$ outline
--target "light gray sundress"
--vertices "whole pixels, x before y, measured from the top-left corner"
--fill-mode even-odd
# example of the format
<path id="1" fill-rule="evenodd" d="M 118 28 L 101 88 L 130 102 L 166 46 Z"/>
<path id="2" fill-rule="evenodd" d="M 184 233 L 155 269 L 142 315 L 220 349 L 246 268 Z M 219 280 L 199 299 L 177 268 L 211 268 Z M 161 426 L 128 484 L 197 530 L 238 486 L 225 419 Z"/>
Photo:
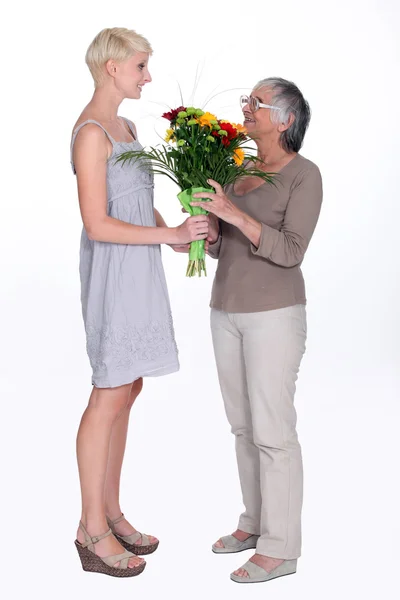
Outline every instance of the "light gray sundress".
<path id="1" fill-rule="evenodd" d="M 169 299 L 159 245 L 129 245 L 94 241 L 89 239 L 83 226 L 80 250 L 80 269 L 82 310 L 86 333 L 87 351 L 92 369 L 92 383 L 97 387 L 115 387 L 132 382 L 143 376 L 158 376 L 178 371 L 179 365 Z M 107 165 L 107 214 L 112 217 L 139 226 L 156 226 L 153 199 L 154 177 L 140 164 L 116 163 L 116 157 L 124 151 L 143 149 L 135 136 L 132 124 L 125 119 L 136 141 L 130 142 L 115 142 L 101 124 L 92 120 L 85 121 L 75 129 L 71 142 L 71 163 L 74 174 L 73 147 L 77 134 L 88 122 L 100 126 L 114 148 Z"/>

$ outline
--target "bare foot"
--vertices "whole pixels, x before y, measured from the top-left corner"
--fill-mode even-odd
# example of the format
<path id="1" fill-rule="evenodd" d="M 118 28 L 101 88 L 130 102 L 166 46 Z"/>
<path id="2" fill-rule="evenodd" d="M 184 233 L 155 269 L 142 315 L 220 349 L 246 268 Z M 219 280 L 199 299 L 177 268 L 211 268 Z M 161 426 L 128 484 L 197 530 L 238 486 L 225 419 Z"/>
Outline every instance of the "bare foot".
<path id="1" fill-rule="evenodd" d="M 122 554 L 126 550 L 113 535 L 110 535 L 94 544 L 96 555 L 102 558 L 112 555 Z M 128 568 L 134 568 L 139 566 L 146 562 L 141 558 L 133 555 L 128 562 Z M 77 539 L 81 544 L 85 542 L 85 536 L 79 527 L 77 534 Z M 100 534 L 96 531 L 95 533 L 88 531 L 89 535 L 94 536 Z M 114 567 L 119 567 L 119 561 L 115 563 Z M 104 532 L 108 529 L 104 528 Z"/>
<path id="2" fill-rule="evenodd" d="M 137 531 L 125 518 L 113 526 L 117 534 L 121 536 L 128 536 L 133 534 L 137 532 Z M 149 544 L 154 544 L 158 542 L 158 539 L 153 536 L 149 536 Z M 136 543 L 135 541 L 135 545 L 142 545 L 142 538 L 140 537 Z M 118 517 L 113 517 L 116 518 Z"/>
<path id="3" fill-rule="evenodd" d="M 247 539 L 253 535 L 254 534 L 248 533 L 238 529 L 232 535 L 238 539 L 239 541 L 243 542 Z M 214 545 L 215 547 L 220 548 L 224 548 L 224 545 L 220 538 Z"/>
<path id="4" fill-rule="evenodd" d="M 250 561 L 261 567 L 268 573 L 272 571 L 284 562 L 284 559 L 277 559 L 269 557 L 259 554 L 254 554 L 250 559 Z M 248 573 L 244 568 L 240 568 L 233 573 L 240 577 L 245 577 L 243 578 L 250 577 Z"/>

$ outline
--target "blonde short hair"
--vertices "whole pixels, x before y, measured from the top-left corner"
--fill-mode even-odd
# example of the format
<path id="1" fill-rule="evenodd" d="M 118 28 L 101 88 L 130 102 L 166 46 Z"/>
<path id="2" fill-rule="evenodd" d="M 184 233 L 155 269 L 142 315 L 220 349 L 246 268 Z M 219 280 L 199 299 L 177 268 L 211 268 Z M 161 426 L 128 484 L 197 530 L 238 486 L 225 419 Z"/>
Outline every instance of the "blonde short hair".
<path id="1" fill-rule="evenodd" d="M 137 52 L 153 53 L 152 47 L 146 38 L 132 30 L 124 28 L 108 28 L 102 30 L 94 39 L 88 48 L 85 59 L 94 80 L 96 86 L 102 82 L 103 76 L 103 67 L 108 60 L 112 59 L 117 62 L 121 62 L 130 58 Z"/>

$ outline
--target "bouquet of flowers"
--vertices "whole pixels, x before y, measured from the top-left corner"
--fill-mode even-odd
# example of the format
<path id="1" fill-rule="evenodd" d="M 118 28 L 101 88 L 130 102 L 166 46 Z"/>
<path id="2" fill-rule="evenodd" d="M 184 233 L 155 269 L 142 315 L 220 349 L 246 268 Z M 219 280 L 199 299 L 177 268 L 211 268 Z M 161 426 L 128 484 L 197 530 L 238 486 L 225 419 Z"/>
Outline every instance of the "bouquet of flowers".
<path id="1" fill-rule="evenodd" d="M 181 106 L 161 115 L 170 122 L 165 139 L 168 145 L 153 147 L 139 151 L 129 151 L 119 155 L 118 160 L 124 161 L 141 160 L 153 173 L 166 175 L 177 184 L 181 191 L 177 196 L 184 208 L 190 215 L 207 214 L 201 207 L 194 207 L 190 204 L 193 200 L 193 194 L 200 192 L 215 192 L 207 186 L 207 179 L 215 180 L 223 187 L 244 176 L 257 176 L 268 182 L 272 183 L 272 175 L 255 167 L 256 156 L 245 153 L 248 149 L 245 145 L 248 140 L 244 126 L 219 119 L 214 115 L 196 108 Z M 204 240 L 191 242 L 186 276 L 206 274 Z"/>

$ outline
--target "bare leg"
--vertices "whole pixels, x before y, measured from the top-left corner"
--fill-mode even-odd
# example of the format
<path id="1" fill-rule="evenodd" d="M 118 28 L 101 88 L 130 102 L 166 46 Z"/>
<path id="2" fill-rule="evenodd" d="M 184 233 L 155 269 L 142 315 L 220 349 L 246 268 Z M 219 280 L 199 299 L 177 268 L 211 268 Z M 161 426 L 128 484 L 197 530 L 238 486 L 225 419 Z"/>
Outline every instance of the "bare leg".
<path id="1" fill-rule="evenodd" d="M 131 409 L 143 386 L 143 379 L 141 378 L 133 383 L 130 391 L 128 400 L 125 407 L 120 414 L 112 429 L 105 488 L 105 492 L 106 512 L 107 516 L 113 520 L 120 516 L 122 512 L 120 505 L 120 478 L 126 444 L 130 413 Z M 125 519 L 114 526 L 119 535 L 130 535 L 137 530 Z M 156 538 L 149 536 L 151 544 L 157 542 Z M 141 541 L 140 538 L 137 543 L 140 545 Z"/>
<path id="2" fill-rule="evenodd" d="M 105 490 L 106 513 L 112 519 L 117 518 L 122 513 L 119 502 L 120 481 L 122 465 L 125 451 L 130 413 L 131 408 L 134 402 L 141 391 L 143 384 L 142 378 L 137 380 L 133 383 L 128 395 L 126 403 L 112 429 L 108 459 Z"/>
<path id="3" fill-rule="evenodd" d="M 112 428 L 128 401 L 131 384 L 115 388 L 102 389 L 93 387 L 88 406 L 83 414 L 77 437 L 77 454 L 82 497 L 82 511 L 81 520 L 91 536 L 102 534 L 108 529 L 105 507 L 105 483 Z M 109 536 L 95 544 L 96 552 L 100 557 L 123 553 L 124 549 L 114 536 Z M 133 556 L 129 562 L 129 567 L 135 567 L 142 563 L 142 559 Z M 81 544 L 84 540 L 83 533 L 78 529 L 77 538 Z"/>

